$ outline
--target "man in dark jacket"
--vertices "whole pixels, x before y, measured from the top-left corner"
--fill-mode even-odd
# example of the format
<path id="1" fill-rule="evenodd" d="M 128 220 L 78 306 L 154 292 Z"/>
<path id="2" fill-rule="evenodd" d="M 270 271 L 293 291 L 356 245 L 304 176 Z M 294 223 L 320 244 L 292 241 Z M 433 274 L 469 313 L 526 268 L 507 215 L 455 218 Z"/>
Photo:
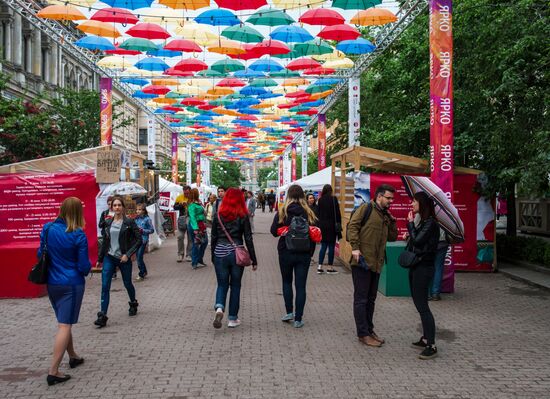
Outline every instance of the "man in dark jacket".
<path id="1" fill-rule="evenodd" d="M 276 202 L 276 195 L 275 195 L 273 190 L 271 190 L 269 194 L 267 196 L 267 200 L 269 208 L 269 212 L 272 213 Z"/>
<path id="2" fill-rule="evenodd" d="M 385 341 L 374 332 L 373 318 L 380 274 L 384 262 L 386 242 L 397 240 L 397 232 L 396 221 L 390 213 L 389 208 L 394 199 L 395 190 L 391 185 L 383 184 L 377 188 L 372 201 L 368 204 L 361 205 L 354 213 L 348 225 L 348 239 L 352 248 L 351 268 L 354 287 L 354 315 L 359 341 L 366 345 L 377 347 L 381 346 Z M 370 206 L 371 211 L 368 220 L 363 219 Z"/>

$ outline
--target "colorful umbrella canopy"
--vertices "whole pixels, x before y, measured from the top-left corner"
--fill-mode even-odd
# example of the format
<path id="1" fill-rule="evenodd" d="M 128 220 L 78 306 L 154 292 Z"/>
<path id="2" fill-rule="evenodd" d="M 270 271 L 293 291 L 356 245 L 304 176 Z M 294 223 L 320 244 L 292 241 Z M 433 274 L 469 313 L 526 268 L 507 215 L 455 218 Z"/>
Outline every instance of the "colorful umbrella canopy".
<path id="1" fill-rule="evenodd" d="M 201 47 L 194 42 L 190 40 L 182 39 L 174 39 L 164 46 L 164 49 L 172 51 L 189 52 L 202 52 Z"/>
<path id="2" fill-rule="evenodd" d="M 331 9 L 322 8 L 320 9 L 312 9 L 307 11 L 299 18 L 299 22 L 311 25 L 318 25 L 327 26 L 341 24 L 345 23 L 345 18 L 337 12 Z"/>
<path id="3" fill-rule="evenodd" d="M 225 8 L 236 11 L 254 9 L 261 7 L 267 4 L 267 0 L 213 0 L 220 8 Z"/>
<path id="4" fill-rule="evenodd" d="M 347 10 L 353 9 L 360 10 L 364 10 L 371 7 L 375 7 L 376 5 L 381 4 L 382 0 L 334 0 L 332 3 L 332 7 L 335 7 Z"/>
<path id="5" fill-rule="evenodd" d="M 295 22 L 293 18 L 286 13 L 280 10 L 273 8 L 265 8 L 257 11 L 245 21 L 247 22 L 256 25 L 272 26 L 285 25 L 289 25 Z"/>
<path id="6" fill-rule="evenodd" d="M 103 22 L 108 22 L 126 24 L 135 24 L 139 22 L 139 20 L 133 13 L 128 10 L 120 8 L 105 8 L 97 11 L 90 17 L 91 20 L 95 20 Z"/>
<path id="7" fill-rule="evenodd" d="M 248 68 L 254 71 L 267 72 L 273 72 L 280 71 L 284 69 L 285 68 L 275 61 L 268 58 L 263 58 L 265 59 L 259 59 L 253 62 Z"/>
<path id="8" fill-rule="evenodd" d="M 231 26 L 240 24 L 241 22 L 231 11 L 223 9 L 213 9 L 205 11 L 193 19 L 198 23 L 211 25 L 214 26 Z"/>
<path id="9" fill-rule="evenodd" d="M 350 21 L 350 23 L 357 25 L 367 26 L 382 25 L 389 23 L 396 22 L 398 18 L 392 12 L 386 9 L 380 8 L 370 8 L 368 9 L 359 11 Z"/>
<path id="10" fill-rule="evenodd" d="M 115 46 L 107 39 L 102 37 L 91 35 L 93 36 L 86 36 L 76 41 L 75 44 L 78 46 L 92 50 L 115 50 Z"/>
<path id="11" fill-rule="evenodd" d="M 100 0 L 104 3 L 107 4 L 111 7 L 118 8 L 123 8 L 133 10 L 140 8 L 145 8 L 150 7 L 154 0 Z"/>
<path id="12" fill-rule="evenodd" d="M 312 69 L 313 68 L 320 67 L 321 65 L 320 63 L 310 58 L 302 58 L 289 62 L 291 63 L 287 64 L 287 69 L 295 71 L 298 70 Z"/>
<path id="13" fill-rule="evenodd" d="M 271 39 L 279 40 L 286 43 L 295 42 L 303 42 L 315 39 L 308 31 L 301 27 L 293 25 L 288 25 L 286 26 L 280 26 L 273 30 L 270 34 Z"/>
<path id="14" fill-rule="evenodd" d="M 162 39 L 168 39 L 172 35 L 159 25 L 152 23 L 140 23 L 128 29 L 125 33 L 133 37 L 144 38 L 149 40 Z"/>
<path id="15" fill-rule="evenodd" d="M 100 22 L 101 21 L 88 20 L 78 25 L 77 28 L 83 32 L 93 35 L 115 38 L 121 36 L 121 33 L 112 25 L 108 23 Z"/>
<path id="16" fill-rule="evenodd" d="M 69 5 L 52 5 L 44 8 L 37 12 L 36 16 L 44 19 L 48 19 L 65 21 L 86 20 L 87 18 L 84 14 L 74 7 Z"/>
<path id="17" fill-rule="evenodd" d="M 346 40 L 341 42 L 337 44 L 336 48 L 346 54 L 362 54 L 369 53 L 375 50 L 375 46 L 369 41 L 366 39 L 361 38 L 353 40 Z"/>
<path id="18" fill-rule="evenodd" d="M 327 26 L 321 30 L 321 31 L 317 36 L 327 40 L 341 41 L 346 40 L 353 40 L 362 35 L 355 28 L 349 25 L 345 24 L 339 24 L 335 25 Z"/>
<path id="19" fill-rule="evenodd" d="M 221 36 L 237 41 L 247 43 L 256 43 L 260 42 L 265 38 L 262 34 L 253 28 L 246 25 L 235 25 L 225 29 L 221 32 Z"/>
<path id="20" fill-rule="evenodd" d="M 140 38 L 129 38 L 119 45 L 119 48 L 127 50 L 146 51 L 156 50 L 157 48 L 156 44 L 149 40 Z"/>

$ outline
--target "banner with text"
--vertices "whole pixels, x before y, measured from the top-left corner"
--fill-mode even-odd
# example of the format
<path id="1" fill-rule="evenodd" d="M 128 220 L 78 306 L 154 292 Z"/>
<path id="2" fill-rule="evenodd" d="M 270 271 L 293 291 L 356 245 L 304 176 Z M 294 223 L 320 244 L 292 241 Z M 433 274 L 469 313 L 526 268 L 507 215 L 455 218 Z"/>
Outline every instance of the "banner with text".
<path id="1" fill-rule="evenodd" d="M 100 145 L 108 145 L 112 144 L 112 131 L 113 133 L 112 125 L 112 78 L 101 78 L 100 81 Z"/>
<path id="2" fill-rule="evenodd" d="M 318 171 L 323 170 L 326 166 L 326 114 L 319 114 L 318 117 Z"/>
<path id="3" fill-rule="evenodd" d="M 291 181 L 294 182 L 297 178 L 297 163 L 296 165 L 297 159 L 297 145 L 294 141 L 291 145 Z"/>
<path id="4" fill-rule="evenodd" d="M 147 137 L 148 155 L 148 159 L 155 163 L 156 163 L 156 122 L 155 118 L 151 117 L 147 119 Z"/>
<path id="5" fill-rule="evenodd" d="M 171 143 L 172 141 L 171 150 L 171 165 L 172 181 L 177 184 L 179 179 L 178 178 L 178 172 L 179 174 L 178 167 L 178 133 L 174 132 L 172 134 L 172 138 Z"/>

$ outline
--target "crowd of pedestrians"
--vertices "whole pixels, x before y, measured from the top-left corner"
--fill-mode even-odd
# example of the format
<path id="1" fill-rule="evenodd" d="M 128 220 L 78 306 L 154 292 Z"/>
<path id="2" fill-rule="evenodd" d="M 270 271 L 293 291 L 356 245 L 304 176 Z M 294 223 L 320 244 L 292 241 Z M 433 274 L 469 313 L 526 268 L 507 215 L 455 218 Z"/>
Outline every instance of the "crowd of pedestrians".
<path id="1" fill-rule="evenodd" d="M 298 328 L 303 328 L 308 274 L 317 243 L 311 238 L 312 229 L 319 228 L 321 235 L 317 274 L 337 274 L 334 264 L 335 245 L 343 233 L 340 205 L 330 185 L 324 185 L 318 201 L 313 193 L 306 195 L 300 185 L 291 185 L 288 189 L 284 201 L 276 206 L 275 193 L 260 193 L 257 199 L 252 192 L 235 188 L 218 187 L 217 195 L 210 195 L 205 204 L 201 203 L 198 190 L 185 186 L 181 195 L 176 198 L 174 209 L 179 213 L 177 221 L 177 262 L 189 260 L 193 270 L 205 266 L 204 256 L 209 240 L 217 285 L 213 306 L 213 328 L 220 329 L 227 313 L 227 327 L 235 328 L 242 324 L 239 318 L 241 284 L 246 265 L 256 272 L 258 264 L 254 243 L 254 218 L 257 208 L 264 212 L 266 203 L 270 212 L 275 212 L 269 232 L 278 239 L 277 248 L 285 311 L 281 320 Z M 45 225 L 41 231 L 39 257 L 46 246 L 49 257 L 47 291 L 58 322 L 52 360 L 47 379 L 49 386 L 71 378 L 58 370 L 65 351 L 69 354 L 69 366 L 74 369 L 85 361 L 75 352 L 71 327 L 78 321 L 85 285 L 85 277 L 90 271 L 87 238 L 83 231 L 84 221 L 81 200 L 71 196 L 63 202 L 56 220 Z M 386 341 L 374 330 L 374 313 L 380 275 L 385 259 L 386 242 L 397 240 L 396 220 L 389 211 L 395 195 L 394 187 L 384 184 L 376 189 L 371 201 L 360 206 L 353 212 L 346 228 L 346 238 L 352 249 L 350 262 L 353 285 L 353 313 L 358 341 L 367 346 L 380 348 Z M 108 209 L 100 215 L 98 227 L 102 238 L 96 267 L 101 268 L 102 279 L 99 311 L 94 324 L 100 328 L 107 326 L 111 284 L 114 273 L 119 269 L 129 300 L 128 316 L 136 316 L 138 308 L 136 289 L 132 282 L 132 259 L 136 258 L 139 272 L 136 281 L 144 281 L 149 273 L 143 259 L 154 227 L 144 204 L 138 204 L 136 218 L 128 217 L 124 200 L 119 196 L 108 197 Z M 413 302 L 420 317 L 423 335 L 411 345 L 422 350 L 420 359 L 430 359 L 438 355 L 435 343 L 435 321 L 428 301 L 439 297 L 444 259 L 449 245 L 435 218 L 433 201 L 427 194 L 420 192 L 414 195 L 407 221 L 407 232 L 403 237 L 412 251 L 422 255 L 419 262 L 409 270 L 409 283 Z M 328 251 L 328 264 L 323 263 Z"/>

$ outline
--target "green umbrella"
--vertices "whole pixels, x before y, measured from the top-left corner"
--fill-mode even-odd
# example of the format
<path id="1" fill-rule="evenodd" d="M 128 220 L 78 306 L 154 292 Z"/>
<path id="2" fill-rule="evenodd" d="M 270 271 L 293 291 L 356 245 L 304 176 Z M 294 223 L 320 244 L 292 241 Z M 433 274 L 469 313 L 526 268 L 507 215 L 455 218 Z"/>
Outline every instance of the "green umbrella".
<path id="1" fill-rule="evenodd" d="M 319 55 L 333 53 L 334 49 L 329 43 L 321 39 L 317 38 L 316 39 L 302 43 L 297 43 L 294 47 L 294 51 L 300 55 L 298 56 Z"/>
<path id="2" fill-rule="evenodd" d="M 271 87 L 278 86 L 278 84 L 275 80 L 268 78 L 260 78 L 258 79 L 254 79 L 252 83 L 250 83 L 250 86 L 259 87 Z"/>
<path id="3" fill-rule="evenodd" d="M 284 12 L 280 10 L 273 8 L 265 8 L 257 11 L 245 21 L 247 22 L 256 25 L 272 26 L 289 25 L 295 22 L 293 18 Z"/>
<path id="4" fill-rule="evenodd" d="M 215 106 L 224 106 L 228 105 L 232 103 L 232 101 L 228 100 L 219 99 L 215 100 L 209 101 L 209 104 Z"/>
<path id="5" fill-rule="evenodd" d="M 293 115 L 295 116 L 291 116 L 291 120 L 292 119 L 296 121 L 308 121 L 312 118 L 310 116 L 304 115 Z"/>
<path id="6" fill-rule="evenodd" d="M 126 50 L 145 51 L 157 51 L 158 47 L 156 44 L 149 40 L 141 38 L 130 38 L 121 43 L 118 47 Z"/>
<path id="7" fill-rule="evenodd" d="M 258 43 L 263 41 L 264 37 L 261 33 L 256 30 L 255 29 L 245 25 L 236 25 L 228 27 L 221 32 L 221 36 L 237 41 L 241 42 L 250 43 Z"/>
<path id="8" fill-rule="evenodd" d="M 237 99 L 241 99 L 245 97 L 246 96 L 239 93 L 234 93 L 223 97 L 224 100 L 230 100 Z"/>
<path id="9" fill-rule="evenodd" d="M 323 92 L 329 90 L 331 90 L 333 87 L 330 85 L 309 85 L 305 90 L 305 92 L 311 94 Z"/>
<path id="10" fill-rule="evenodd" d="M 373 7 L 382 3 L 382 0 L 334 0 L 331 7 L 335 7 L 347 10 L 365 10 L 369 8 Z"/>
<path id="11" fill-rule="evenodd" d="M 232 59 L 223 59 L 225 60 L 220 60 L 211 65 L 210 69 L 220 73 L 221 74 L 243 70 L 246 68 L 240 61 Z"/>
<path id="12" fill-rule="evenodd" d="M 209 69 L 203 70 L 201 71 L 196 73 L 195 76 L 204 77 L 214 77 L 221 76 L 222 74 L 222 73 L 212 69 L 208 68 Z"/>
<path id="13" fill-rule="evenodd" d="M 305 111 L 310 109 L 309 107 L 303 106 L 299 105 L 301 106 L 296 106 L 289 109 L 290 112 L 294 112 Z"/>
<path id="14" fill-rule="evenodd" d="M 272 72 L 268 75 L 271 77 L 284 78 L 299 77 L 300 75 L 300 73 L 296 71 L 292 71 L 285 69 L 277 72 Z"/>

